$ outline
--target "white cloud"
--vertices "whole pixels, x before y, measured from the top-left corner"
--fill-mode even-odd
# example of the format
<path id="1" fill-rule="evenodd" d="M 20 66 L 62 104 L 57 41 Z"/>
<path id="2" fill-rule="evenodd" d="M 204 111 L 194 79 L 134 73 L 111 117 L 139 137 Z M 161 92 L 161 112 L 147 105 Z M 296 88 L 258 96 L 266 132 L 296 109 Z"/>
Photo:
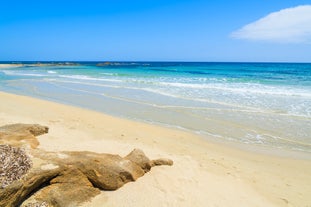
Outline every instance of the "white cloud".
<path id="1" fill-rule="evenodd" d="M 258 41 L 264 41 L 284 43 L 311 43 L 311 5 L 303 5 L 295 7 L 284 9 L 277 12 L 270 13 L 270 14 L 256 21 L 246 25 L 240 29 L 232 33 L 231 37 L 239 39 L 244 39 Z"/>

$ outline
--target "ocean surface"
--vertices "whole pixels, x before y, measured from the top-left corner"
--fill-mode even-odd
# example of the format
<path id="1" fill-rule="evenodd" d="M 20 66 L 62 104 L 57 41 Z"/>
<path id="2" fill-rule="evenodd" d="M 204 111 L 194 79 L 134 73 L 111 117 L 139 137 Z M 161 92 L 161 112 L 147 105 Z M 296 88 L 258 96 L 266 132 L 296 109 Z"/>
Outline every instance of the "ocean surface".
<path id="1" fill-rule="evenodd" d="M 120 117 L 168 126 L 194 132 L 214 141 L 221 141 L 242 144 L 249 146 L 267 147 L 269 149 L 281 149 L 311 153 L 311 64 L 281 63 L 195 63 L 151 62 L 117 62 L 107 63 L 85 62 L 76 62 L 72 64 L 34 64 L 29 62 L 21 67 L 0 67 L 0 90 L 12 93 L 35 97 L 95 110 Z"/>

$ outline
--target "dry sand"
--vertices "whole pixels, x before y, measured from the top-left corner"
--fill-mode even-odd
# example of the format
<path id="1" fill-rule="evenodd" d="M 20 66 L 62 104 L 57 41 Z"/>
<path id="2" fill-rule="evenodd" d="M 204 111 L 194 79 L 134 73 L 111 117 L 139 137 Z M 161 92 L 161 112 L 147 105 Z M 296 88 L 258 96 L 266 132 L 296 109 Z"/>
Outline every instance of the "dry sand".
<path id="1" fill-rule="evenodd" d="M 48 134 L 39 137 L 40 148 L 51 151 L 76 150 L 84 150 L 125 155 L 134 148 L 141 148 L 151 158 L 166 157 L 174 160 L 174 166 L 162 166 L 153 168 L 150 172 L 135 182 L 129 183 L 116 191 L 104 191 L 90 202 L 84 204 L 83 207 L 98 206 L 114 206 L 118 207 L 141 206 L 155 207 L 170 206 L 202 206 L 206 207 L 213 206 L 225 207 L 242 206 L 250 207 L 255 206 L 288 206 L 311 207 L 311 161 L 266 155 L 244 151 L 224 145 L 209 142 L 198 136 L 185 132 L 113 117 L 100 113 L 65 105 L 0 92 L 0 125 L 20 122 L 25 123 L 36 123 L 49 126 L 50 130 Z"/>
<path id="2" fill-rule="evenodd" d="M 9 68 L 20 67 L 24 65 L 22 64 L 0 64 L 0 68 Z"/>

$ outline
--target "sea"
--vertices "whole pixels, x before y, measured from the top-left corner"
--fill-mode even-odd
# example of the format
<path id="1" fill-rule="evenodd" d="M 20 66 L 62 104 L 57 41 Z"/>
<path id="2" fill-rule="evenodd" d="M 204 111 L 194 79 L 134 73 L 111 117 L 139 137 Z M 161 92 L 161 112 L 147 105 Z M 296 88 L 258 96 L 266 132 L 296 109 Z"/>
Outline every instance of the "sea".
<path id="1" fill-rule="evenodd" d="M 179 129 L 195 133 L 205 138 L 218 142 L 234 143 L 248 147 L 261 147 L 272 151 L 275 149 L 311 153 L 311 64 L 307 63 L 234 63 L 212 62 L 69 62 L 40 62 L 23 62 L 17 67 L 0 67 L 0 91 L 29 96 L 98 111 L 115 116 Z"/>

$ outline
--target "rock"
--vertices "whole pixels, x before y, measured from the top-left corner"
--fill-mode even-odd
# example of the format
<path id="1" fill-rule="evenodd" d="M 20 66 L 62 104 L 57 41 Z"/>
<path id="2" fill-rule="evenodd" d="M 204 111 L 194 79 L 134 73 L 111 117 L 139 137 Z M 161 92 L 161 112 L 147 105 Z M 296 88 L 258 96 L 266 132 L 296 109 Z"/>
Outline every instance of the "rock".
<path id="1" fill-rule="evenodd" d="M 146 172 L 150 171 L 151 167 L 150 161 L 148 157 L 146 157 L 146 156 L 142 150 L 138 149 L 134 149 L 133 151 L 128 154 L 125 158 L 135 163 L 141 167 L 144 171 L 145 172 Z"/>
<path id="2" fill-rule="evenodd" d="M 101 154 L 89 152 L 62 152 L 65 154 L 69 155 L 69 158 L 61 160 L 65 163 L 69 165 L 74 165 L 85 174 L 95 187 L 104 190 L 115 190 L 119 188 L 128 182 L 137 180 L 137 179 L 145 174 L 144 170 L 139 166 L 137 164 L 123 158 L 118 155 L 106 154 Z"/>
<path id="3" fill-rule="evenodd" d="M 48 184 L 44 187 L 35 191 L 37 192 L 25 201 L 23 203 L 20 207 L 24 207 L 30 204 L 39 203 L 45 203 L 49 206 L 77 206 L 81 203 L 89 200 L 100 193 L 100 189 L 94 188 L 92 184 L 88 179 L 81 171 L 76 168 L 72 166 L 65 169 L 61 169 L 57 175 L 57 176 L 49 180 Z"/>
<path id="4" fill-rule="evenodd" d="M 37 124 L 22 124 L 18 123 L 20 124 L 15 124 L 7 125 L 0 127 L 0 131 L 3 131 L 10 134 L 14 134 L 18 133 L 23 134 L 29 134 L 29 133 L 33 135 L 34 136 L 38 136 L 43 134 L 48 133 L 48 127 L 39 125 Z"/>
<path id="5" fill-rule="evenodd" d="M 163 159 L 151 160 L 146 156 L 142 150 L 136 149 L 123 158 L 118 155 L 89 152 L 48 152 L 38 149 L 32 144 L 33 148 L 29 150 L 30 156 L 28 156 L 24 150 L 18 147 L 13 147 L 8 144 L 2 147 L 5 151 L 13 151 L 13 160 L 20 160 L 23 162 L 13 162 L 16 169 L 21 168 L 26 165 L 24 160 L 32 158 L 36 160 L 30 169 L 31 164 L 26 166 L 27 170 L 16 171 L 21 173 L 5 185 L 0 188 L 0 207 L 13 207 L 17 206 L 26 207 L 58 207 L 77 206 L 81 203 L 88 201 L 93 197 L 100 193 L 100 190 L 115 190 L 127 183 L 136 180 L 150 170 L 152 166 L 161 165 L 173 165 L 172 161 L 168 159 Z M 0 127 L 0 142 L 8 142 L 18 146 L 25 146 L 19 142 L 33 143 L 38 140 L 34 137 L 48 132 L 48 128 L 40 125 L 29 125 L 17 124 Z M 2 167 L 0 173 L 6 175 L 11 168 L 6 168 Z M 8 140 L 9 136 L 13 140 Z M 5 181 L 6 176 L 1 181 Z"/>
<path id="6" fill-rule="evenodd" d="M 48 171 L 39 171 L 35 170 L 28 174 L 26 178 L 14 182 L 10 185 L 2 189 L 0 189 L 0 206 L 2 207 L 6 206 L 8 207 L 19 206 L 24 200 L 28 198 L 28 196 L 40 189 L 49 183 L 49 181 L 56 177 L 60 174 L 63 169 L 59 168 L 59 169 Z"/>
<path id="7" fill-rule="evenodd" d="M 159 158 L 161 159 L 152 160 L 150 163 L 152 167 L 162 165 L 169 165 L 169 166 L 173 165 L 173 161 L 169 159 L 163 158 Z"/>
<path id="8" fill-rule="evenodd" d="M 48 133 L 48 127 L 35 124 L 34 125 L 28 124 L 13 124 L 11 125 L 7 125 L 0 127 L 0 144 L 9 144 L 13 146 L 19 146 L 28 147 L 28 144 L 32 149 L 36 148 L 39 144 L 38 140 L 35 137 L 43 134 Z"/>
<path id="9" fill-rule="evenodd" d="M 26 154 L 25 150 L 7 145 L 0 145 L 0 161 L 1 159 L 0 166 L 0 188 L 2 188 L 10 184 L 14 181 L 19 179 L 23 177 L 28 171 L 31 168 L 32 164 L 30 157 Z"/>

